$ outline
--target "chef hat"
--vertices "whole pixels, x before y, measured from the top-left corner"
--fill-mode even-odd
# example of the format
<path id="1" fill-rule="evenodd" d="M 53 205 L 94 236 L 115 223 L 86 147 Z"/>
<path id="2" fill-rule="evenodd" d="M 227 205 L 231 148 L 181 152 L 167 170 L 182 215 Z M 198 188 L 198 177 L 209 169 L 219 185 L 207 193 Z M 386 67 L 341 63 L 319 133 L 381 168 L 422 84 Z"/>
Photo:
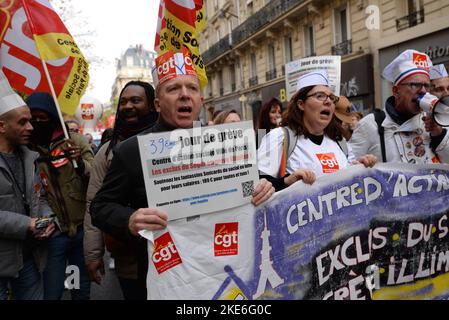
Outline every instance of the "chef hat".
<path id="1" fill-rule="evenodd" d="M 319 70 L 315 70 L 303 75 L 302 76 L 298 78 L 296 90 L 298 91 L 306 87 L 310 86 L 321 85 L 328 86 L 329 84 L 328 74 L 326 70 L 325 69 L 321 69 Z"/>
<path id="2" fill-rule="evenodd" d="M 0 69 L 0 116 L 16 108 L 21 107 L 26 105 L 22 98 L 16 93 L 14 91 L 11 87 L 4 73 Z"/>
<path id="3" fill-rule="evenodd" d="M 182 51 L 183 52 L 175 53 L 171 50 L 160 56 L 156 60 L 156 65 L 153 67 L 152 72 L 153 78 L 155 85 L 159 85 L 167 81 L 177 77 L 181 75 L 190 75 L 197 76 L 192 59 L 191 58 L 187 49 L 184 47 Z"/>
<path id="4" fill-rule="evenodd" d="M 429 71 L 432 66 L 432 62 L 427 54 L 419 52 L 415 50 L 408 49 L 395 58 L 383 71 L 382 76 L 387 80 L 391 82 L 395 85 L 397 85 L 407 78 L 413 75 L 419 74 L 423 74 L 429 76 Z"/>
<path id="5" fill-rule="evenodd" d="M 444 64 L 438 64 L 440 65 L 435 65 L 431 68 L 429 72 L 431 81 L 432 80 L 434 80 L 446 77 L 448 77 L 448 74 Z"/>

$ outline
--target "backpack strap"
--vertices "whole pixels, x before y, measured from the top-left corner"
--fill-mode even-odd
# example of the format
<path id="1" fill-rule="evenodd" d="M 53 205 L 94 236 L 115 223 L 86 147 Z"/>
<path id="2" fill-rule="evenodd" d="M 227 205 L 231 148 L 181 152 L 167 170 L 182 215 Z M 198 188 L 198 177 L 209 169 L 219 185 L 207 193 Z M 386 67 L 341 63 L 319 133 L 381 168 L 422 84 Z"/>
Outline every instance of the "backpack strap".
<path id="1" fill-rule="evenodd" d="M 385 145 L 384 128 L 381 123 L 385 120 L 386 115 L 384 111 L 380 109 L 374 109 L 374 117 L 378 127 L 378 131 L 380 139 L 380 142 L 382 157 L 383 162 L 386 162 L 386 152 Z"/>
<path id="2" fill-rule="evenodd" d="M 278 177 L 283 177 L 286 175 L 286 171 L 287 161 L 290 156 L 293 152 L 296 146 L 297 141 L 298 137 L 290 128 L 286 127 L 282 127 L 283 132 L 284 136 L 283 141 L 283 146 L 281 162 L 280 164 Z"/>

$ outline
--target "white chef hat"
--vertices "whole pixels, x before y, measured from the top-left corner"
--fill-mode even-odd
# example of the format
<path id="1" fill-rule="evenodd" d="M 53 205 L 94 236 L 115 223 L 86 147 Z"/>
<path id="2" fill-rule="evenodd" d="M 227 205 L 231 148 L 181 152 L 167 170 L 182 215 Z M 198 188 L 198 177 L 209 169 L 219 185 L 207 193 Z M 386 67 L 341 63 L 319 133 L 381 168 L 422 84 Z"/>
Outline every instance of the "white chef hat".
<path id="1" fill-rule="evenodd" d="M 409 77 L 416 74 L 423 74 L 429 76 L 429 71 L 433 64 L 428 55 L 424 53 L 419 52 L 415 50 L 408 49 L 395 58 L 383 71 L 382 76 L 387 80 L 391 82 L 395 85 L 399 84 L 404 80 Z"/>
<path id="2" fill-rule="evenodd" d="M 448 77 L 448 74 L 444 64 L 441 64 L 432 66 L 429 72 L 431 81 L 432 80 L 434 80 L 446 77 Z"/>
<path id="3" fill-rule="evenodd" d="M 21 107 L 26 105 L 22 98 L 16 93 L 14 91 L 11 87 L 4 73 L 0 69 L 0 116 L 16 108 Z"/>
<path id="4" fill-rule="evenodd" d="M 320 85 L 329 86 L 329 82 L 327 70 L 323 69 L 318 69 L 320 70 L 315 70 L 303 75 L 302 76 L 298 78 L 296 90 L 298 91 L 306 87 L 311 86 Z"/>

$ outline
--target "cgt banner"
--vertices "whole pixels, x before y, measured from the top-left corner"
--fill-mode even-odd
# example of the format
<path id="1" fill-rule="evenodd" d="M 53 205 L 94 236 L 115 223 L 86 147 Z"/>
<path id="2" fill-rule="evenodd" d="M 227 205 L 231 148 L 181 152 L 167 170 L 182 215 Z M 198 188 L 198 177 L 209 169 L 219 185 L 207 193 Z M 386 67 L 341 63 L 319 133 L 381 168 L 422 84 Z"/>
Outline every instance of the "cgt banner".
<path id="1" fill-rule="evenodd" d="M 147 285 L 149 299 L 347 299 L 355 300 L 374 299 L 449 299 L 449 166 L 436 165 L 380 164 L 370 170 L 357 165 L 346 170 L 320 177 L 312 186 L 298 183 L 274 195 L 269 202 L 256 208 L 250 205 L 201 216 L 194 219 L 182 219 L 170 222 L 167 229 L 153 233 L 148 245 L 150 258 Z"/>
<path id="2" fill-rule="evenodd" d="M 74 114 L 84 93 L 87 88 L 89 79 L 88 64 L 69 32 L 48 0 L 0 0 L 0 67 L 7 77 L 12 87 L 23 94 L 27 95 L 37 91 L 51 92 L 49 84 L 45 74 L 41 59 L 46 61 L 50 77 L 62 111 L 69 114 Z"/>

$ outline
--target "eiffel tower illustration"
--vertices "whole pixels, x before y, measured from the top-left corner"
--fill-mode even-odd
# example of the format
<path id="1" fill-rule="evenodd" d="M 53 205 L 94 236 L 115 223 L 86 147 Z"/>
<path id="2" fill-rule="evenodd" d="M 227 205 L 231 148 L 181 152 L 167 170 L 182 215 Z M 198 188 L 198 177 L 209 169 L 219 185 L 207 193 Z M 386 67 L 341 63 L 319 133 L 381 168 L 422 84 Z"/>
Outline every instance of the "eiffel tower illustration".
<path id="1" fill-rule="evenodd" d="M 280 285 L 284 283 L 284 281 L 273 268 L 272 263 L 270 259 L 270 255 L 271 247 L 269 241 L 270 231 L 268 230 L 267 223 L 266 213 L 264 211 L 264 229 L 261 234 L 262 243 L 261 256 L 261 264 L 259 267 L 261 271 L 258 286 L 256 292 L 253 296 L 253 300 L 259 298 L 265 291 L 268 280 L 270 283 L 272 288 L 275 288 Z"/>

